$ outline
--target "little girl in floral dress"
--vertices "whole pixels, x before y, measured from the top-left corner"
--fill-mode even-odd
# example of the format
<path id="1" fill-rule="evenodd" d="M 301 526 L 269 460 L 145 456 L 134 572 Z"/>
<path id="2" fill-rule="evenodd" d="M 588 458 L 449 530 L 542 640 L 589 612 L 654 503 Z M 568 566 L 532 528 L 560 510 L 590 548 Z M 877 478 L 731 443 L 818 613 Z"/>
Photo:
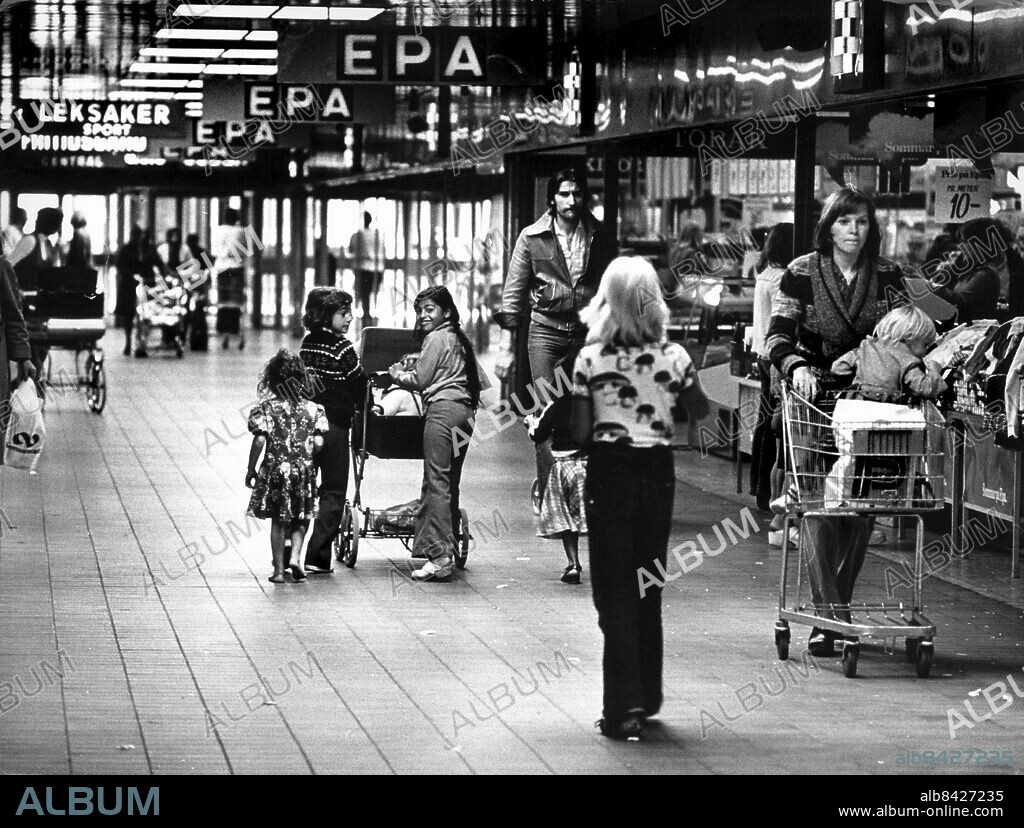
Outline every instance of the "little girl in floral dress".
<path id="1" fill-rule="evenodd" d="M 306 373 L 301 357 L 282 348 L 265 366 L 257 388 L 262 401 L 250 411 L 248 429 L 254 435 L 245 485 L 252 490 L 248 513 L 256 518 L 271 519 L 271 545 L 274 572 L 269 581 L 283 584 L 285 570 L 289 568 L 296 583 L 307 577 L 301 565 L 302 548 L 310 520 L 316 515 L 316 473 L 315 456 L 322 447 L 328 426 L 324 409 L 303 397 L 306 387 Z M 292 552 L 296 557 L 295 564 L 286 559 L 285 540 L 290 539 Z M 265 455 L 258 471 L 255 466 L 265 448 Z"/>

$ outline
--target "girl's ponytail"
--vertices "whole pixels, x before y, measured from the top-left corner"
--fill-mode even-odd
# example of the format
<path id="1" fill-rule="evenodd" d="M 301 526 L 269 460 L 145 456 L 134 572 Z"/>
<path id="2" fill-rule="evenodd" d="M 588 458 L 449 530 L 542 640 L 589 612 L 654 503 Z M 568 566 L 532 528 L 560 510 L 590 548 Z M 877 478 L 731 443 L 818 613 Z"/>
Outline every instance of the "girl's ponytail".
<path id="1" fill-rule="evenodd" d="M 475 410 L 480 404 L 481 384 L 478 366 L 473 348 L 459 322 L 455 321 L 452 325 L 454 331 L 463 348 L 467 376 L 467 380 L 471 398 L 472 406 Z"/>

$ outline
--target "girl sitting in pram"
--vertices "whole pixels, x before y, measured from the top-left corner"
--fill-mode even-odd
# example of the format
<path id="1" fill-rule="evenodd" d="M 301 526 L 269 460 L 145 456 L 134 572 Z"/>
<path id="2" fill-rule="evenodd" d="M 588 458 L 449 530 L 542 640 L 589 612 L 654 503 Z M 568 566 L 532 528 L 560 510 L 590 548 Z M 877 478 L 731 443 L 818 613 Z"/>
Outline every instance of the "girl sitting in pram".
<path id="1" fill-rule="evenodd" d="M 859 347 L 845 354 L 833 363 L 832 372 L 838 377 L 854 377 L 852 386 L 836 404 L 833 418 L 838 459 L 825 480 L 825 508 L 836 508 L 851 505 L 856 496 L 854 489 L 864 490 L 864 484 L 856 481 L 856 463 L 853 455 L 854 431 L 860 429 L 925 432 L 929 413 L 907 408 L 908 404 L 939 397 L 948 389 L 936 364 L 923 358 L 937 337 L 934 324 L 924 311 L 908 304 L 892 310 L 879 321 L 872 336 L 866 337 Z M 883 472 L 881 476 L 894 478 L 907 474 L 909 458 L 875 458 L 876 465 L 892 467 L 889 474 Z"/>

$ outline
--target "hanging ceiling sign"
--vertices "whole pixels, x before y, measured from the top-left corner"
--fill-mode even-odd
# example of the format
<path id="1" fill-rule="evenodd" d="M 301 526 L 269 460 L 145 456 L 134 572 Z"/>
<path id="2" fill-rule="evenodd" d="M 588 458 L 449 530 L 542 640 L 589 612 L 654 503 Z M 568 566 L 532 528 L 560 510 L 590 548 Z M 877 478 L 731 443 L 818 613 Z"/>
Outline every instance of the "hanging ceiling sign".
<path id="1" fill-rule="evenodd" d="M 444 28 L 430 29 L 407 27 L 387 29 L 354 29 L 346 27 L 325 34 L 324 30 L 291 34 L 283 31 L 279 46 L 279 79 L 288 83 L 327 77 L 350 83 L 511 86 L 537 85 L 546 79 L 546 50 L 538 48 L 535 35 L 523 29 Z"/>
<path id="2" fill-rule="evenodd" d="M 307 122 L 350 122 L 354 120 L 354 94 L 351 85 L 247 83 L 245 98 L 245 118 L 275 118 L 283 120 Z"/>
<path id="3" fill-rule="evenodd" d="M 108 153 L 143 153 L 147 151 L 151 139 L 186 139 L 184 105 L 180 102 L 158 103 L 134 103 L 62 99 L 58 101 L 45 100 L 26 102 L 14 115 L 11 133 L 17 135 L 19 148 L 28 152 L 101 154 Z"/>

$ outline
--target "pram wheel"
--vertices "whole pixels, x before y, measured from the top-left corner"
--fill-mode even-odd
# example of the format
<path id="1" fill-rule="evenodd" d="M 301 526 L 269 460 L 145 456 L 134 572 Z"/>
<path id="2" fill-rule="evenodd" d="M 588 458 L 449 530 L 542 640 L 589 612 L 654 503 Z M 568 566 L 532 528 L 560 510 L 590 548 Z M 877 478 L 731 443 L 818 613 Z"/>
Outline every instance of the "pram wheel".
<path id="1" fill-rule="evenodd" d="M 461 570 L 465 569 L 467 563 L 471 538 L 470 531 L 470 524 L 467 511 L 464 509 L 460 509 L 460 536 L 457 544 L 455 558 L 455 565 L 457 569 Z"/>
<path id="2" fill-rule="evenodd" d="M 358 508 L 346 504 L 336 541 L 337 545 L 337 558 L 348 568 L 354 568 L 358 555 L 360 520 Z"/>
<path id="3" fill-rule="evenodd" d="M 919 678 L 928 678 L 930 673 L 934 655 L 934 642 L 927 640 L 922 640 L 917 644 L 916 660 L 915 665 L 916 669 L 916 673 Z"/>
<path id="4" fill-rule="evenodd" d="M 97 360 L 91 352 L 86 360 L 85 366 L 86 386 L 86 399 L 90 410 L 97 414 L 102 413 L 106 400 L 106 383 L 105 370 L 101 360 Z"/>

